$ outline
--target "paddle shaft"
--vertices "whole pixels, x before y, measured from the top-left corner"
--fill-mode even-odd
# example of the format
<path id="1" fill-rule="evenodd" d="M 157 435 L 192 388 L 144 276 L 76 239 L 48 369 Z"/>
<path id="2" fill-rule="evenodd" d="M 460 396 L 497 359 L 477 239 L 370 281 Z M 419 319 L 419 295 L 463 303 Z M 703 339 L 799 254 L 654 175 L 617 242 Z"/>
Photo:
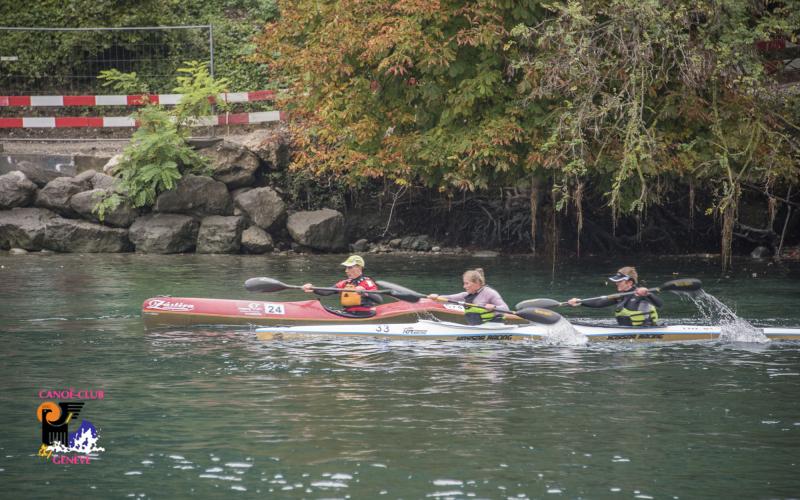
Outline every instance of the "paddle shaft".
<path id="1" fill-rule="evenodd" d="M 302 285 L 290 285 L 271 278 L 262 277 L 248 279 L 245 283 L 245 288 L 252 292 L 275 292 L 287 289 L 297 289 L 306 290 Z M 311 291 L 328 292 L 329 294 L 347 292 L 366 294 L 370 294 L 389 295 L 398 299 L 410 302 L 415 302 L 419 299 L 415 296 L 400 296 L 396 290 L 362 290 L 345 288 L 327 287 L 312 287 Z"/>
<path id="2" fill-rule="evenodd" d="M 544 308 L 527 308 L 523 310 L 513 311 L 495 308 L 494 311 L 505 314 L 513 314 L 529 321 L 546 324 L 553 324 L 561 320 L 561 316 L 557 313 Z M 377 284 L 386 289 L 393 290 L 392 296 L 401 300 L 407 300 L 411 298 L 418 300 L 422 298 L 427 298 L 428 296 L 402 286 L 386 281 L 378 281 Z M 457 304 L 463 306 L 470 307 L 474 306 L 483 308 L 483 306 L 437 296 L 435 300 Z"/>
<path id="3" fill-rule="evenodd" d="M 692 278 L 685 278 L 666 282 L 657 287 L 646 289 L 650 293 L 659 293 L 663 291 L 688 292 L 702 289 L 702 284 L 699 280 Z M 528 299 L 517 304 L 517 308 L 532 307 L 549 308 L 569 305 L 569 301 L 560 302 L 550 299 Z M 583 299 L 578 299 L 579 303 L 596 300 L 613 300 L 632 295 L 636 293 L 636 288 L 630 291 L 613 294 Z"/>
<path id="4" fill-rule="evenodd" d="M 516 311 L 507 310 L 502 308 L 495 307 L 494 309 L 490 310 L 485 307 L 485 305 L 480 305 L 463 301 L 459 301 L 445 298 L 446 297 L 437 296 L 434 300 L 441 302 L 456 304 L 466 308 L 473 307 L 481 308 L 491 312 L 497 312 L 499 313 L 516 315 Z"/>
<path id="5" fill-rule="evenodd" d="M 483 305 L 449 299 L 439 296 L 433 300 L 456 304 L 466 308 L 472 307 L 481 308 L 491 312 L 514 315 L 530 321 L 547 324 L 552 324 L 557 322 L 562 318 L 559 314 L 544 308 L 526 308 L 515 311 L 496 307 L 490 310 Z"/>
<path id="6" fill-rule="evenodd" d="M 624 292 L 602 296 L 595 297 L 584 299 L 579 299 L 579 302 L 594 300 L 615 300 L 624 297 L 633 295 L 637 292 L 635 287 L 632 291 Z M 649 288 L 647 289 L 648 293 L 660 293 L 667 283 L 665 283 L 657 287 Z M 568 305 L 568 302 L 562 302 L 558 305 Z"/>

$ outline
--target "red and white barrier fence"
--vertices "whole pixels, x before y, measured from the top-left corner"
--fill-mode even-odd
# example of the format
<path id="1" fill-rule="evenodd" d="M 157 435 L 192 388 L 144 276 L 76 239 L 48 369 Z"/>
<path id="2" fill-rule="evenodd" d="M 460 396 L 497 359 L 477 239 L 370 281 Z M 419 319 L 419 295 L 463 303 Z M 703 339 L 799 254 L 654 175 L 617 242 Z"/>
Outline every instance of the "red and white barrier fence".
<path id="1" fill-rule="evenodd" d="M 62 128 L 85 127 L 105 128 L 126 127 L 138 127 L 137 121 L 130 117 L 24 117 L 20 118 L 0 118 L 0 128 Z M 284 121 L 284 114 L 280 111 L 266 111 L 268 112 L 232 113 L 222 115 L 201 117 L 193 126 L 208 126 L 263 123 L 267 122 Z"/>
<path id="2" fill-rule="evenodd" d="M 152 95 L 65 95 L 43 96 L 0 96 L 0 107 L 37 107 L 98 106 L 118 105 L 123 106 L 142 106 L 147 102 L 165 105 L 177 105 L 183 94 L 154 94 Z M 86 127 L 102 128 L 139 127 L 134 118 L 125 116 L 113 116 L 111 117 L 28 117 L 0 118 L 0 128 L 63 128 Z M 265 112 L 237 113 L 227 113 L 222 115 L 201 117 L 192 126 L 208 126 L 261 123 L 281 121 L 285 118 L 281 111 L 267 111 Z M 216 99 L 212 98 L 211 102 L 218 100 L 230 103 L 239 103 L 274 100 L 276 91 L 270 90 L 248 92 L 222 93 Z"/>
<path id="3" fill-rule="evenodd" d="M 166 105 L 177 105 L 183 94 L 153 94 L 151 95 L 69 95 L 15 96 L 0 96 L 0 107 L 28 107 L 45 106 L 56 107 L 79 106 L 106 106 L 110 105 L 125 106 L 140 106 L 145 104 L 147 97 L 151 103 Z M 225 93 L 220 95 L 221 100 L 228 103 L 237 103 L 273 100 L 276 94 L 272 89 L 248 92 Z M 212 102 L 216 100 L 212 98 Z"/>

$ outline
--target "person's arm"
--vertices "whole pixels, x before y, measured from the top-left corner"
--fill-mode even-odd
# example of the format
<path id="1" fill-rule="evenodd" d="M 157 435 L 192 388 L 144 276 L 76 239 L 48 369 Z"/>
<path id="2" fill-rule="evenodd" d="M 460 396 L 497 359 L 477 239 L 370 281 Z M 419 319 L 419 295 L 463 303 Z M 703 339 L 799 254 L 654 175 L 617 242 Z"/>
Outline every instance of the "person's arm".
<path id="1" fill-rule="evenodd" d="M 579 305 L 591 308 L 602 308 L 610 306 L 616 304 L 617 301 L 613 299 L 604 299 L 598 298 L 596 299 L 592 299 L 583 301 L 579 301 L 578 305 Z"/>
<path id="2" fill-rule="evenodd" d="M 462 292 L 458 293 L 449 295 L 440 295 L 432 294 L 430 295 L 435 295 L 438 297 L 448 300 L 459 301 L 463 301 L 466 297 L 468 295 L 467 292 Z"/>
<path id="3" fill-rule="evenodd" d="M 488 306 L 494 306 L 486 309 L 491 311 L 496 308 L 501 308 L 507 310 L 510 308 L 508 306 L 497 291 L 491 288 L 487 287 L 485 291 L 487 294 L 484 304 Z"/>
<path id="4" fill-rule="evenodd" d="M 368 278 L 362 281 L 362 285 L 357 288 L 362 288 L 363 290 L 370 291 L 379 289 L 375 281 L 370 278 Z M 376 304 L 383 304 L 383 297 L 381 294 L 373 293 L 365 293 L 364 296 L 372 302 Z"/>
<path id="5" fill-rule="evenodd" d="M 333 295 L 339 292 L 334 291 L 315 289 L 312 283 L 307 283 L 302 286 L 304 292 L 309 293 L 313 293 L 322 296 L 326 296 Z M 339 288 L 338 283 L 337 283 L 336 287 Z"/>
<path id="6" fill-rule="evenodd" d="M 663 300 L 657 295 L 652 293 L 647 295 L 647 298 L 655 307 L 660 308 L 663 306 Z"/>
<path id="7" fill-rule="evenodd" d="M 639 297 L 645 298 L 647 300 L 653 305 L 658 308 L 663 307 L 663 301 L 660 297 L 655 294 L 650 293 L 648 289 L 644 287 L 639 287 L 635 290 L 635 294 Z"/>

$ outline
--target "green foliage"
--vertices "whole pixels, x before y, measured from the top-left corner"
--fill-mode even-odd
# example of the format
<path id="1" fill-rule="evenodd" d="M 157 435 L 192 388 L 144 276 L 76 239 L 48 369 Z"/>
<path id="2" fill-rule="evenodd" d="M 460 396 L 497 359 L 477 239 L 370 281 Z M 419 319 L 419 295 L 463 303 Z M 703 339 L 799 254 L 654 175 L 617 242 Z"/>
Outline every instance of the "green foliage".
<path id="1" fill-rule="evenodd" d="M 177 78 L 179 85 L 175 90 L 185 92 L 178 106 L 169 111 L 159 105 L 149 104 L 139 109 L 135 115 L 139 125 L 113 174 L 121 179 L 118 190 L 97 203 L 94 210 L 102 221 L 106 212 L 115 209 L 126 197 L 135 208 L 152 206 L 161 192 L 173 189 L 183 174 L 190 172 L 201 174 L 208 173 L 208 160 L 189 146 L 185 140 L 192 121 L 207 113 L 210 109 L 209 97 L 225 91 L 225 83 L 210 78 L 206 64 L 189 61 L 182 70 L 183 75 Z M 123 87 L 139 85 L 134 75 L 126 75 L 115 72 L 106 72 L 99 77 L 120 92 Z"/>
<path id="2" fill-rule="evenodd" d="M 183 95 L 175 110 L 175 114 L 178 124 L 184 124 L 194 119 L 211 114 L 212 110 L 212 102 L 223 111 L 229 109 L 229 104 L 223 100 L 215 98 L 226 91 L 230 82 L 226 79 L 215 79 L 210 76 L 207 62 L 189 61 L 177 71 L 183 75 L 177 77 L 178 85 L 172 91 Z"/>
<path id="3" fill-rule="evenodd" d="M 167 92 L 173 75 L 183 60 L 208 56 L 208 29 L 178 30 L 119 32 L 108 31 L 34 32 L 0 30 L 0 54 L 21 56 L 17 61 L 4 62 L 0 76 L 0 87 L 16 93 L 23 91 L 79 89 L 87 93 L 98 90 L 94 76 L 102 69 L 117 69 L 121 71 L 136 71 L 153 92 Z M 249 60 L 254 46 L 252 40 L 264 24 L 278 16 L 275 0 L 204 0 L 200 2 L 141 0 L 134 2 L 120 2 L 116 0 L 76 0 L 65 2 L 45 1 L 35 2 L 35 8 L 22 8 L 14 2 L 0 2 L 0 18 L 5 19 L 4 26 L 80 28 L 150 26 L 213 25 L 215 76 L 230 78 L 232 90 L 243 91 L 264 88 L 270 82 L 263 65 Z M 114 68 L 98 67 L 104 59 L 118 57 L 122 66 Z M 78 79 L 74 75 L 88 75 Z"/>
<path id="4" fill-rule="evenodd" d="M 99 78 L 102 82 L 102 87 L 111 87 L 116 91 L 125 94 L 148 94 L 150 91 L 146 83 L 141 81 L 135 72 L 123 73 L 116 69 L 100 71 Z"/>

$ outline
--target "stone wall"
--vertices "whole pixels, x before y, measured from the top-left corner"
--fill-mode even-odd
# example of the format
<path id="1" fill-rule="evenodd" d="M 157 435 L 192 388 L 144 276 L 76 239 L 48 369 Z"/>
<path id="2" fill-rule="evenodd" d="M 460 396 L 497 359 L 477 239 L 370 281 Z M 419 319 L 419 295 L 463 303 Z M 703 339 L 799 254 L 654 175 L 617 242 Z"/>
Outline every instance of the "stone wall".
<path id="1" fill-rule="evenodd" d="M 117 180 L 106 173 L 92 169 L 73 175 L 24 162 L 0 177 L 0 249 L 22 251 L 92 252 L 197 253 L 263 253 L 275 251 L 280 247 L 330 252 L 347 250 L 343 214 L 335 210 L 290 211 L 277 188 L 258 184 L 271 169 L 284 168 L 288 158 L 285 136 L 272 130 L 263 130 L 252 134 L 239 143 L 222 140 L 198 149 L 212 160 L 213 172 L 210 176 L 185 175 L 173 190 L 160 194 L 152 208 L 145 212 L 124 203 L 100 219 L 94 209 L 98 201 L 115 188 Z M 290 235 L 291 240 L 276 242 L 272 234 Z"/>

